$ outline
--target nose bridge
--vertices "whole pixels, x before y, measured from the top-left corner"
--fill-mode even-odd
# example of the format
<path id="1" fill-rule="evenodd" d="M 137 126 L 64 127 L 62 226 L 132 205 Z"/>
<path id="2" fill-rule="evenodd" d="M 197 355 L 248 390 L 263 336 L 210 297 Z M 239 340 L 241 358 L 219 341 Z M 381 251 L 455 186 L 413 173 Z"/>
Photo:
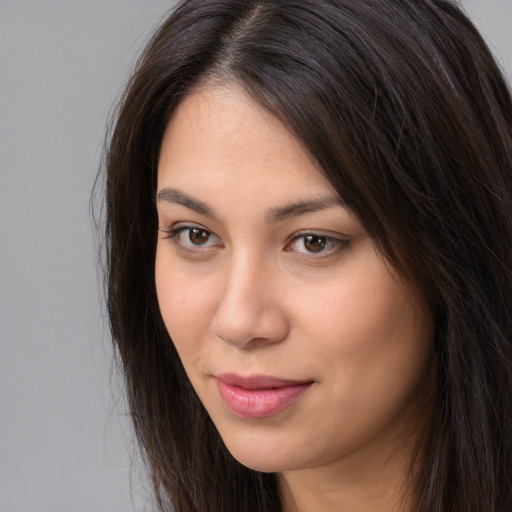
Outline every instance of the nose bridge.
<path id="1" fill-rule="evenodd" d="M 212 330 L 215 336 L 230 344 L 245 348 L 256 344 L 275 343 L 286 337 L 288 323 L 278 296 L 275 292 L 277 288 L 274 281 L 276 276 L 271 264 L 268 259 L 252 251 L 246 250 L 240 250 L 233 254 L 226 266 L 224 276 L 223 285 L 219 291 L 219 299 L 216 311 L 212 321 Z"/>

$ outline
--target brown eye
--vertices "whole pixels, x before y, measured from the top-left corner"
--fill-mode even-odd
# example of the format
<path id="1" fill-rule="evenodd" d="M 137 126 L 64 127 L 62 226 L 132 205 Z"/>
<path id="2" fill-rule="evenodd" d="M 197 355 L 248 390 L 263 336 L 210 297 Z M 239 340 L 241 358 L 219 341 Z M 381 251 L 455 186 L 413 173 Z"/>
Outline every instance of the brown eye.
<path id="1" fill-rule="evenodd" d="M 285 250 L 312 256 L 316 254 L 318 257 L 325 256 L 334 255 L 350 245 L 350 241 L 344 236 L 330 236 L 329 234 L 317 233 L 302 233 L 298 232 L 286 246 Z"/>
<path id="2" fill-rule="evenodd" d="M 327 242 L 327 238 L 323 236 L 313 235 L 308 235 L 303 238 L 303 243 L 306 250 L 313 253 L 320 252 L 326 248 Z"/>
<path id="3" fill-rule="evenodd" d="M 188 228 L 188 237 L 190 241 L 193 245 L 203 245 L 208 242 L 210 237 L 210 233 L 206 230 L 199 228 Z"/>
<path id="4" fill-rule="evenodd" d="M 175 229 L 167 231 L 169 240 L 170 239 L 179 247 L 191 251 L 196 250 L 196 251 L 209 249 L 222 246 L 222 241 L 213 233 L 207 229 L 200 226 L 182 226 Z"/>

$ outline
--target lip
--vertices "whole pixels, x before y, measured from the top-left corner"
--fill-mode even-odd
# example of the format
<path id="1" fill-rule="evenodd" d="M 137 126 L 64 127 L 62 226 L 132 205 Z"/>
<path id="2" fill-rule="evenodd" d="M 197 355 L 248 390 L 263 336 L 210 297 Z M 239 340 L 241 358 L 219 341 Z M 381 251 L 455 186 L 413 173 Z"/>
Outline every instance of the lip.
<path id="1" fill-rule="evenodd" d="M 270 417 L 277 414 L 299 399 L 302 394 L 312 385 L 314 381 L 302 381 L 282 379 L 271 376 L 254 376 L 244 377 L 232 373 L 216 376 L 219 393 L 222 399 L 232 412 L 237 416 L 244 418 L 254 419 Z"/>

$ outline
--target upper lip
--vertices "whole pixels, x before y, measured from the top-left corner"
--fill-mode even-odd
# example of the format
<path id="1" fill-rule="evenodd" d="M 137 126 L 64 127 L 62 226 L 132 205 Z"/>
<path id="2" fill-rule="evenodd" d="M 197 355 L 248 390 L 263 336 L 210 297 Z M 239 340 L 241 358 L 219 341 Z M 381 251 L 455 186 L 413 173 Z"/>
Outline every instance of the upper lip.
<path id="1" fill-rule="evenodd" d="M 216 376 L 217 379 L 227 384 L 250 390 L 253 389 L 266 389 L 293 386 L 303 385 L 311 383 L 313 381 L 308 379 L 302 380 L 283 379 L 274 376 L 260 375 L 243 376 L 233 373 L 225 373 Z"/>

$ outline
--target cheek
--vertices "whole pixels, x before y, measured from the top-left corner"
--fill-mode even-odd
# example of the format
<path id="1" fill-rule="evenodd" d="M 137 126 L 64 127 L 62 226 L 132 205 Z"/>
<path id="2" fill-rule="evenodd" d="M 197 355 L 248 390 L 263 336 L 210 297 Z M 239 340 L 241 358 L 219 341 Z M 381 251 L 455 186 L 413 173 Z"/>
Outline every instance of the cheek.
<path id="1" fill-rule="evenodd" d="M 212 307 L 212 299 L 211 286 L 208 286 L 208 280 L 193 280 L 179 265 L 172 265 L 164 261 L 164 257 L 159 257 L 158 249 L 155 270 L 155 279 L 158 302 L 163 320 L 169 334 L 181 356 L 185 357 L 189 353 L 197 351 L 200 340 L 204 338 L 202 334 L 208 330 L 208 321 Z"/>
<path id="2" fill-rule="evenodd" d="M 387 272 L 382 274 L 374 273 L 371 280 L 366 280 L 361 276 L 354 276 L 354 284 L 345 283 L 329 293 L 329 299 L 321 300 L 320 296 L 325 294 L 327 290 L 319 290 L 318 301 L 310 300 L 306 328 L 308 340 L 314 340 L 314 349 L 311 353 L 311 359 L 321 371 L 323 388 L 326 392 L 321 406 L 322 414 L 312 415 L 309 420 L 311 429 L 326 428 L 321 425 L 331 425 L 330 435 L 343 446 L 346 441 L 353 447 L 382 430 L 395 419 L 414 413 L 419 387 L 428 370 L 432 345 L 433 325 L 429 309 L 425 303 Z"/>
<path id="3" fill-rule="evenodd" d="M 419 294 L 413 292 L 379 260 L 367 261 L 365 272 L 347 272 L 347 278 L 331 284 L 327 283 L 316 287 L 314 295 L 310 295 L 308 300 L 302 302 L 299 309 L 308 340 L 315 340 L 318 353 L 322 353 L 323 364 L 331 369 L 330 373 L 343 382 L 341 388 L 379 395 L 379 387 L 399 387 L 413 381 L 422 374 L 429 359 L 433 327 L 430 311 Z"/>
<path id="4" fill-rule="evenodd" d="M 412 326 L 410 321 L 412 318 L 410 301 L 390 277 L 376 275 L 352 274 L 350 278 L 317 284 L 314 289 L 314 293 L 302 294 L 303 299 L 296 305 L 297 314 L 306 329 L 318 332 L 318 340 L 323 346 L 330 347 L 334 350 L 346 349 L 348 351 L 355 350 L 359 352 L 365 348 L 374 349 L 380 340 L 393 338 L 400 331 L 408 331 Z"/>

